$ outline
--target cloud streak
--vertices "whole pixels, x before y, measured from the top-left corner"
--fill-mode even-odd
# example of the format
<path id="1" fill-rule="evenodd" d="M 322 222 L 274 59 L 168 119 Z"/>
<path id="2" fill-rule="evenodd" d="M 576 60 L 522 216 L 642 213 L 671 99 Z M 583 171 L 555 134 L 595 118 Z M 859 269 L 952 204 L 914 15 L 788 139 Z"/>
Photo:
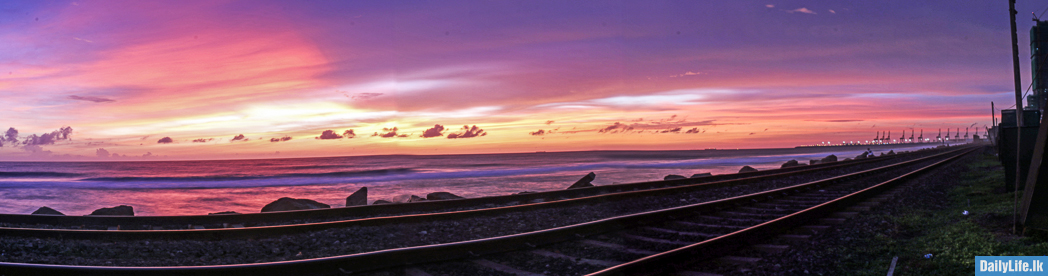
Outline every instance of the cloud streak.
<path id="1" fill-rule="evenodd" d="M 110 99 L 106 98 L 91 96 L 85 96 L 71 95 L 67 97 L 70 99 L 84 101 L 88 101 L 97 103 L 110 102 L 114 102 L 115 100 Z"/>

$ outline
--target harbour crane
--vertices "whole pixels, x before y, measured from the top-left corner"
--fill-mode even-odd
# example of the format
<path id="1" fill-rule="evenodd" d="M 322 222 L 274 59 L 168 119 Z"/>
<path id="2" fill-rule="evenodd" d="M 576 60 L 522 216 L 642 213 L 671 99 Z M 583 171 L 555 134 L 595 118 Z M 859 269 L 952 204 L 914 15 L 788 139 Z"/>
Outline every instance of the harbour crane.
<path id="1" fill-rule="evenodd" d="M 878 130 L 877 135 L 873 140 L 873 141 L 877 141 L 880 140 L 880 133 Z"/>
<path id="2" fill-rule="evenodd" d="M 949 140 L 950 134 L 950 130 L 948 127 L 947 132 L 947 133 L 944 138 L 946 139 L 944 140 Z"/>
<path id="3" fill-rule="evenodd" d="M 957 140 L 960 138 L 959 132 L 959 128 L 958 128 L 956 133 L 954 139 Z"/>
<path id="4" fill-rule="evenodd" d="M 920 134 L 918 138 L 918 140 L 922 142 L 924 141 L 923 134 L 923 128 L 920 132 Z"/>
<path id="5" fill-rule="evenodd" d="M 914 138 L 914 136 L 912 132 L 913 132 L 913 129 L 911 129 L 911 134 L 909 138 L 909 142 L 911 142 L 915 141 Z"/>
<path id="6" fill-rule="evenodd" d="M 899 138 L 900 142 L 904 142 L 906 137 L 905 134 L 905 130 L 904 130 L 901 137 Z"/>
<path id="7" fill-rule="evenodd" d="M 941 133 L 941 129 L 939 129 L 939 132 L 936 138 L 939 141 L 943 140 L 942 139 Z"/>
<path id="8" fill-rule="evenodd" d="M 968 127 L 966 127 L 966 131 L 964 137 L 964 138 L 966 141 L 969 137 L 968 131 Z"/>

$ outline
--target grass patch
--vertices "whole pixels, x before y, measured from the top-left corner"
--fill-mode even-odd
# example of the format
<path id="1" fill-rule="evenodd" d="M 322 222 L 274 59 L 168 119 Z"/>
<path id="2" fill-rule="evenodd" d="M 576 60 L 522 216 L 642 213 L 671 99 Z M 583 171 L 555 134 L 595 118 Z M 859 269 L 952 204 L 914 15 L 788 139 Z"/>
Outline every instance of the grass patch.
<path id="1" fill-rule="evenodd" d="M 1004 186 L 1003 170 L 994 156 L 982 154 L 962 165 L 966 168 L 952 177 L 940 179 L 943 183 L 934 187 L 917 188 L 909 193 L 921 193 L 917 195 L 903 196 L 904 200 L 862 217 L 861 227 L 847 227 L 835 236 L 855 239 L 836 248 L 826 248 L 825 253 L 838 253 L 839 261 L 831 274 L 850 275 L 885 275 L 892 256 L 899 256 L 896 275 L 968 275 L 974 271 L 974 256 L 1040 256 L 1048 253 L 1048 243 L 1043 233 L 1024 237 L 1011 234 L 1013 193 L 995 193 L 994 188 Z M 831 254 L 817 254 L 827 258 Z M 932 258 L 926 258 L 925 254 L 931 254 Z"/>

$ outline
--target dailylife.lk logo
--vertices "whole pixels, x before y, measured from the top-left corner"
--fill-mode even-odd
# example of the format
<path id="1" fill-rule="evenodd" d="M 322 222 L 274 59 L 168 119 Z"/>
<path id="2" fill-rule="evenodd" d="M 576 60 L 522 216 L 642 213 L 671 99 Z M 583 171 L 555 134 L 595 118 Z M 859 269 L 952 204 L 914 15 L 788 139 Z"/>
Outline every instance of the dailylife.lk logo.
<path id="1" fill-rule="evenodd" d="M 975 256 L 975 276 L 986 275 L 999 275 L 1003 274 L 1012 275 L 1048 275 L 1044 268 L 1044 263 L 1048 260 L 1048 256 Z"/>

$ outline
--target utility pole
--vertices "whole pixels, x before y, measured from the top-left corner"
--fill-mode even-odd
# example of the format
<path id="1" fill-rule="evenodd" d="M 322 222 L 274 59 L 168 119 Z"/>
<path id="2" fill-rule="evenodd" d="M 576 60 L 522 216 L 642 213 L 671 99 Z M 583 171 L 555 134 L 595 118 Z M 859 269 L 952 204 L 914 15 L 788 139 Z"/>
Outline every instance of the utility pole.
<path id="1" fill-rule="evenodd" d="M 1021 176 L 1020 170 L 1021 162 L 1021 142 L 1023 122 L 1022 95 L 1018 47 L 1016 20 L 1015 0 L 1009 0 L 1010 9 L 1009 7 L 1011 34 L 1011 40 L 1014 77 L 1016 117 L 1017 121 L 1016 150 L 1015 195 L 1015 199 L 1013 203 L 1013 234 L 1017 233 L 1018 215 L 1018 195 L 1019 183 Z"/>

